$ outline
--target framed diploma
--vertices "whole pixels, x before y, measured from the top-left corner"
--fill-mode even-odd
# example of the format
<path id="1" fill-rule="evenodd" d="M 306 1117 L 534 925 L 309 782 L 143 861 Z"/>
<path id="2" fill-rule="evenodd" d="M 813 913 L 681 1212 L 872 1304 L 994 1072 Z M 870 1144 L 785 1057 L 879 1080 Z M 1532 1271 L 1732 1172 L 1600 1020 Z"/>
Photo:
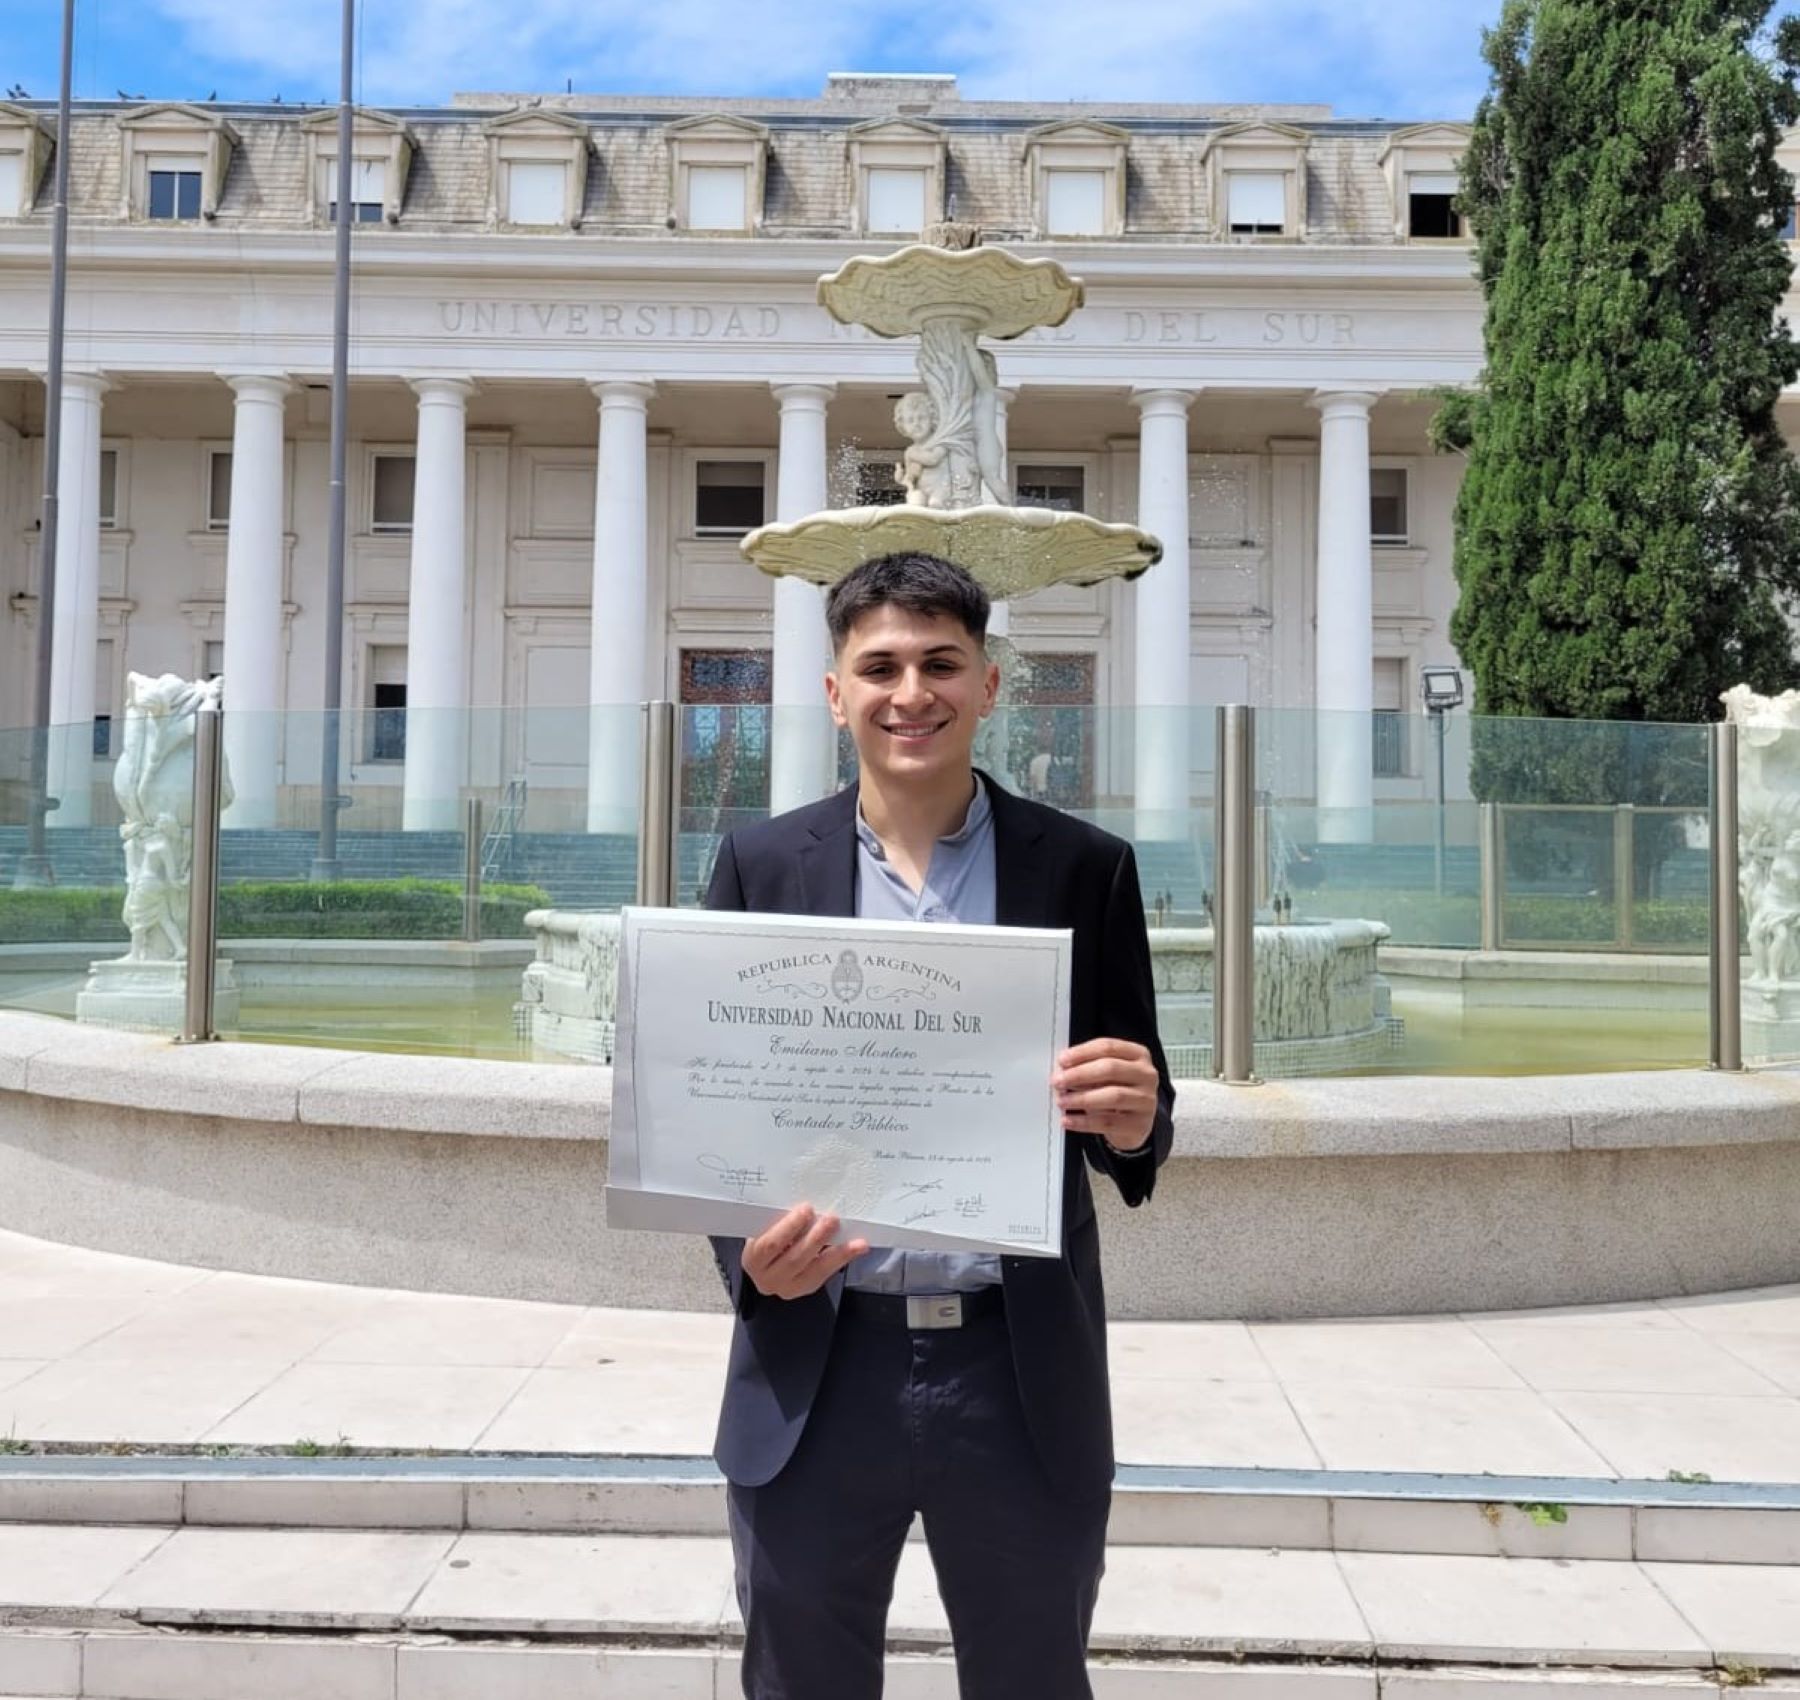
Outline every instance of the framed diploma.
<path id="1" fill-rule="evenodd" d="M 1060 1256 L 1064 1134 L 1049 1077 L 1068 1038 L 1071 935 L 1063 931 L 626 908 L 622 916 L 607 1210 L 609 1226 L 754 1235 L 799 1201 L 840 1216 L 844 1235 L 888 1247 Z"/>

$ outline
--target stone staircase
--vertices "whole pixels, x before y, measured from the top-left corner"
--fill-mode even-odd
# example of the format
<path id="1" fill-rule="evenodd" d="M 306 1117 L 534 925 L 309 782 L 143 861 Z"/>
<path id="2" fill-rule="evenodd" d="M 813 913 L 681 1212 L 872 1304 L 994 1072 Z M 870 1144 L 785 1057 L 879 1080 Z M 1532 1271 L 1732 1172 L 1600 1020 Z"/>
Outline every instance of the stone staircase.
<path id="1" fill-rule="evenodd" d="M 453 1456 L 0 1458 L 0 1695 L 125 1700 L 710 1700 L 737 1693 L 735 1615 L 720 1482 L 705 1459 Z M 1800 1695 L 1800 1489 L 1672 1483 L 1136 1468 L 1122 1471 L 1091 1661 L 1098 1700 L 1291 1700 L 1547 1700 L 1685 1700 L 1741 1685 Z M 896 1700 L 952 1700 L 957 1688 L 928 1558 L 917 1540 L 903 1557 L 891 1620 L 888 1694 Z"/>

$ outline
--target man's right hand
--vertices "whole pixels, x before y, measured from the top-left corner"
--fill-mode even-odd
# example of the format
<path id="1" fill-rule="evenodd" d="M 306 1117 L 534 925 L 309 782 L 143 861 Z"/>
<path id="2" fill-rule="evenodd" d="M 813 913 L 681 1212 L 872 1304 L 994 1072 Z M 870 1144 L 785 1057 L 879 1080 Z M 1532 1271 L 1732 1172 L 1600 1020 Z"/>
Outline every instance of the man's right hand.
<path id="1" fill-rule="evenodd" d="M 797 1204 L 761 1234 L 745 1241 L 741 1257 L 743 1272 L 761 1294 L 771 1298 L 798 1299 L 819 1291 L 828 1281 L 869 1249 L 867 1241 L 858 1239 L 838 1246 L 832 1243 L 841 1224 L 835 1214 L 817 1215 L 809 1204 Z"/>

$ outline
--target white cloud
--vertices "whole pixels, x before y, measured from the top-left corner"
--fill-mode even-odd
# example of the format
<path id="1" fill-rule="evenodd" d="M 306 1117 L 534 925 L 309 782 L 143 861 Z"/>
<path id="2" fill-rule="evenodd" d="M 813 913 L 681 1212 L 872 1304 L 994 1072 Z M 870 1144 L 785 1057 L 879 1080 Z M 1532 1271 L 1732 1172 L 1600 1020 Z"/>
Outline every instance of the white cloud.
<path id="1" fill-rule="evenodd" d="M 955 71 L 967 96 L 1004 99 L 1125 101 L 1238 100 L 1327 102 L 1346 116 L 1430 117 L 1467 115 L 1482 90 L 1479 32 L 1498 12 L 1499 0 L 1207 0 L 1127 0 L 1104 8 L 1089 0 L 867 0 L 858 6 L 785 0 L 433 0 L 361 0 L 362 98 L 384 104 L 439 104 L 456 90 L 556 91 L 570 79 L 579 92 L 814 94 L 830 70 L 875 68 Z M 184 52 L 228 88 L 265 83 L 298 99 L 336 94 L 339 10 L 333 0 L 149 0 L 184 33 Z"/>

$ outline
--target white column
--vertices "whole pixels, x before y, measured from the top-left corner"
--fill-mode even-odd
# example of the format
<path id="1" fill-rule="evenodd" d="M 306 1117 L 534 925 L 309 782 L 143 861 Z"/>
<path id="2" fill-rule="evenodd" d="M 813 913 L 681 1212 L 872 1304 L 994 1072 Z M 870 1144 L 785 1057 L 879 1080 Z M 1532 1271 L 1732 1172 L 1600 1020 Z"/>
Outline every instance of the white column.
<path id="1" fill-rule="evenodd" d="M 1162 541 L 1163 559 L 1135 582 L 1136 604 L 1136 835 L 1141 839 L 1182 839 L 1188 835 L 1191 780 L 1189 725 L 1191 674 L 1189 553 L 1188 410 L 1195 398 L 1190 390 L 1152 389 L 1132 393 L 1141 416 L 1137 525 Z"/>
<path id="2" fill-rule="evenodd" d="M 638 817 L 640 719 L 636 706 L 646 699 L 651 674 L 646 662 L 648 580 L 647 413 L 655 385 L 640 381 L 604 381 L 591 386 L 600 403 L 591 619 L 588 831 L 636 834 Z"/>
<path id="3" fill-rule="evenodd" d="M 1309 402 L 1321 415 L 1315 647 L 1315 704 L 1318 714 L 1316 789 L 1318 838 L 1327 842 L 1367 842 L 1372 835 L 1372 571 L 1369 450 L 1370 412 L 1378 397 L 1371 392 L 1318 392 Z"/>
<path id="4" fill-rule="evenodd" d="M 823 678 L 831 660 L 822 589 L 798 579 L 782 578 L 774 582 L 770 812 L 777 814 L 827 795 L 834 788 L 836 739 L 826 713 Z M 796 520 L 828 507 L 826 409 L 835 387 L 821 384 L 777 384 L 770 386 L 779 406 L 779 460 L 775 518 L 783 523 Z"/>
<path id="5" fill-rule="evenodd" d="M 998 387 L 995 392 L 996 400 L 995 428 L 999 441 L 1001 466 L 1007 469 L 1009 410 L 1018 393 L 1016 388 Z M 1006 600 L 996 600 L 991 604 L 988 626 L 989 636 L 1001 638 L 1010 637 L 1010 607 Z M 1009 481 L 1008 495 L 1010 500 L 1011 486 Z M 1007 475 L 1010 482 L 1011 474 L 1008 468 Z"/>
<path id="6" fill-rule="evenodd" d="M 285 399 L 293 386 L 280 376 L 246 374 L 225 377 L 235 395 L 223 639 L 225 751 L 235 795 L 221 822 L 230 829 L 275 827 L 283 672 Z"/>
<path id="7" fill-rule="evenodd" d="M 61 805 L 47 817 L 50 827 L 82 827 L 90 824 L 93 762 L 90 726 L 96 711 L 96 670 L 99 614 L 100 490 L 102 399 L 111 384 L 100 374 L 64 372 L 58 486 L 59 508 L 55 560 L 45 568 L 55 572 L 50 708 L 51 732 L 49 750 L 49 792 Z"/>
<path id="8" fill-rule="evenodd" d="M 462 825 L 461 792 L 465 774 L 467 677 L 466 634 L 466 406 L 474 384 L 462 379 L 436 378 L 413 381 L 418 407 L 407 633 L 407 726 L 402 829 L 410 831 L 453 831 Z"/>

